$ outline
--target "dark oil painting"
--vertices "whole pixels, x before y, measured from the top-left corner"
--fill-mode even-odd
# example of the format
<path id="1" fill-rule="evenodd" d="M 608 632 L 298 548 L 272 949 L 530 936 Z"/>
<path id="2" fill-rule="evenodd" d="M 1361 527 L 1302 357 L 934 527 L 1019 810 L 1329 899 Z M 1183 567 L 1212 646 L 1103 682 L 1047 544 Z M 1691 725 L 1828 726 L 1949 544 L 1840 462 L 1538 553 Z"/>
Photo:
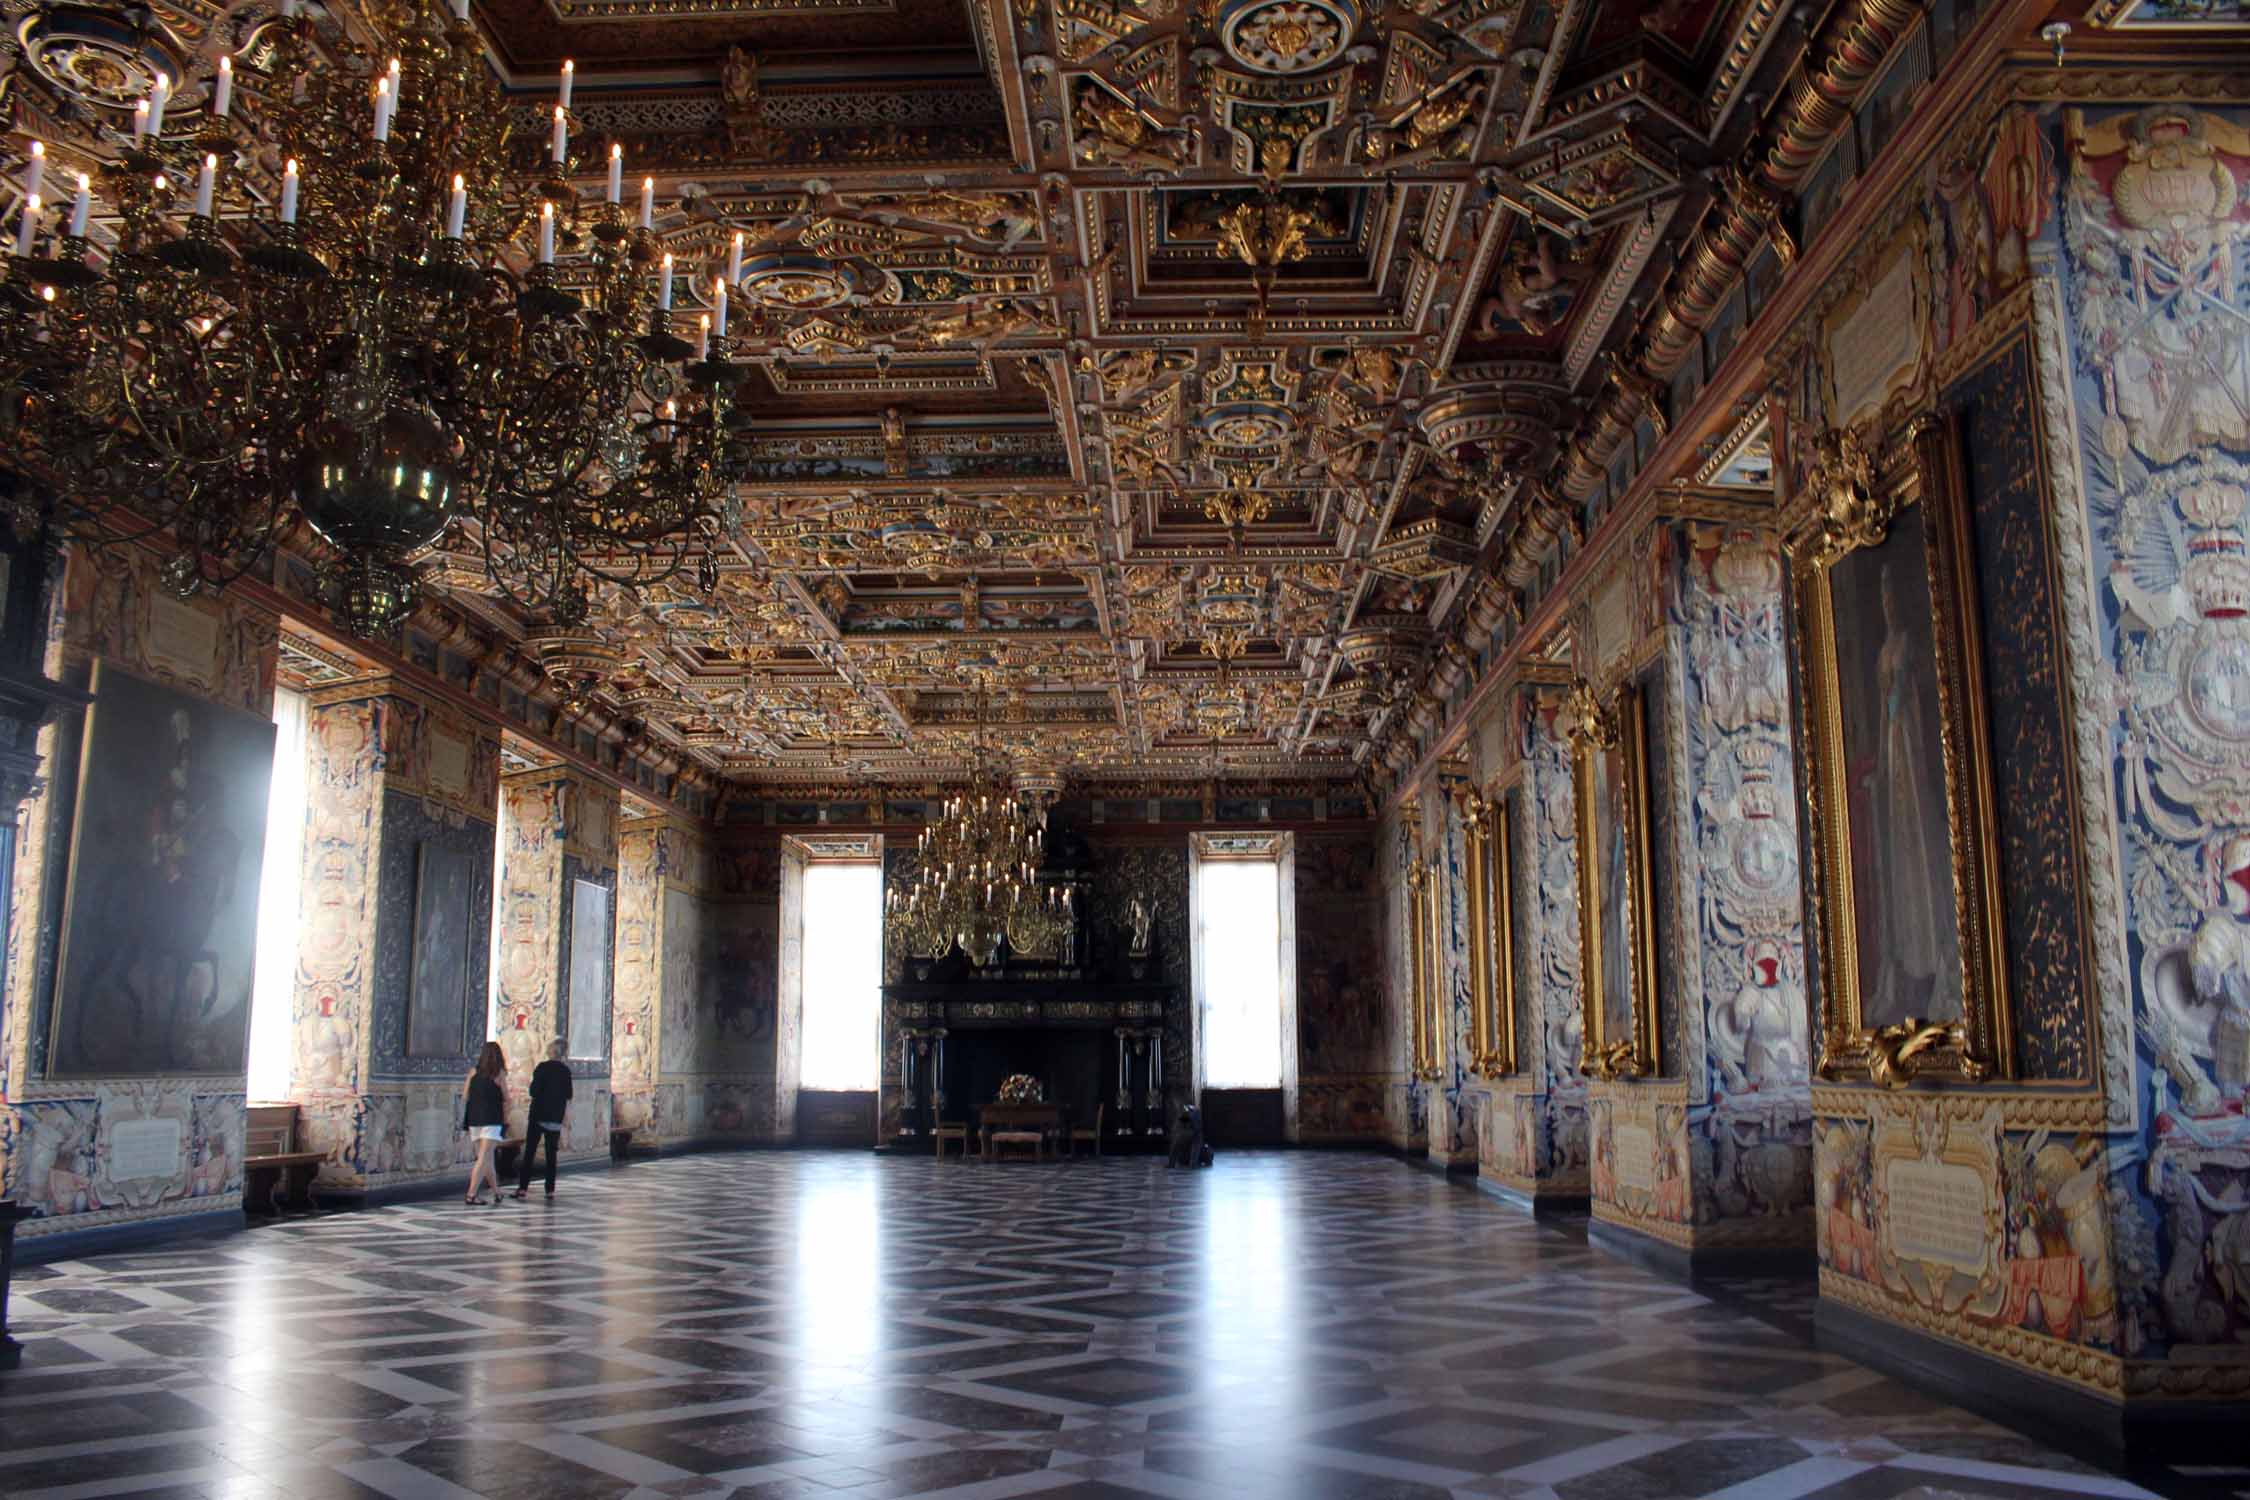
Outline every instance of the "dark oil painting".
<path id="1" fill-rule="evenodd" d="M 276 730 L 270 721 L 144 680 L 106 663 L 97 663 L 81 766 L 49 1064 L 56 1077 L 240 1073 L 245 1066 L 260 881 Z"/>
<path id="2" fill-rule="evenodd" d="M 419 850 L 406 1051 L 409 1058 L 462 1056 L 468 1048 L 469 997 L 467 992 L 476 864 L 468 853 L 424 841 Z"/>
<path id="3" fill-rule="evenodd" d="M 1876 1028 L 1914 1019 L 1954 1020 L 1962 1017 L 1961 956 L 1953 891 L 1933 604 L 1921 506 L 1903 509 L 1880 544 L 1848 553 L 1830 573 L 1843 761 L 1848 777 L 1848 817 L 1862 1026 Z"/>
<path id="4" fill-rule="evenodd" d="M 1605 1046 L 1634 1039 L 1634 1005 L 1630 927 L 1627 807 L 1623 798 L 1624 752 L 1619 747 L 1594 752 L 1591 763 L 1592 827 L 1597 843 L 1595 847 L 1598 905 L 1594 915 L 1599 954 L 1601 1040 Z"/>

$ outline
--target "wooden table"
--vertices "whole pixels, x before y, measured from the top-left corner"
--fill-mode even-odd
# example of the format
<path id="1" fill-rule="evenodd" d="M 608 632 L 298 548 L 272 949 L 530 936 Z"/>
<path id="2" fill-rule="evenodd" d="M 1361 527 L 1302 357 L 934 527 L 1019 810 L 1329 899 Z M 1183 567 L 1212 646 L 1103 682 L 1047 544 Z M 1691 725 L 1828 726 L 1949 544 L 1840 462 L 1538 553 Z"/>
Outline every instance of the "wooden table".
<path id="1" fill-rule="evenodd" d="M 995 1101 L 984 1106 L 980 1112 L 979 1124 L 984 1159 L 993 1160 L 992 1136 L 997 1131 L 1038 1131 L 1044 1136 L 1059 1135 L 1065 1126 L 1061 1105 L 1046 1102 L 1014 1103 Z"/>

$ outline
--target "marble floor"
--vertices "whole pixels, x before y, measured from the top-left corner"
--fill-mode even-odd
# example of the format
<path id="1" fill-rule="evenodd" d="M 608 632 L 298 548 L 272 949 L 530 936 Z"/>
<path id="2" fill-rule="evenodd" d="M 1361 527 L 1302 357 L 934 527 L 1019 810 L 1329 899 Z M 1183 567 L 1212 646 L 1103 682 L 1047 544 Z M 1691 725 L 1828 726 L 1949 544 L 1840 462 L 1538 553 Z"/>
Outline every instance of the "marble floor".
<path id="1" fill-rule="evenodd" d="M 25 1367 L 0 1378 L 0 1494 L 18 1500 L 106 1497 L 907 1497 L 1074 1500 L 1503 1496 L 1630 1500 L 1658 1497 L 2122 1496 L 2148 1493 L 1807 1346 L 1802 1297 L 1698 1296 L 1478 1194 L 1372 1154 L 1225 1154 L 1210 1173 L 1168 1172 L 1153 1158 L 984 1166 L 844 1154 L 701 1155 L 566 1176 L 557 1200 L 470 1209 L 453 1199 L 305 1220 L 156 1253 L 123 1253 L 25 1268 L 15 1290 Z"/>

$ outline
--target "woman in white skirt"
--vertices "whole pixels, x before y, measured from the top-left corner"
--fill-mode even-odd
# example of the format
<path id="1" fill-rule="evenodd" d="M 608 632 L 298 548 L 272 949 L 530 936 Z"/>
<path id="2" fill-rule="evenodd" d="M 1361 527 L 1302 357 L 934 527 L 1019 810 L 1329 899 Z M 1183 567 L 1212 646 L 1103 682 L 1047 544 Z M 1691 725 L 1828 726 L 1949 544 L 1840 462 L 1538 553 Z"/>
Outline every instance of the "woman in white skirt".
<path id="1" fill-rule="evenodd" d="M 497 1177 L 495 1156 L 504 1134 L 504 1095 L 502 1081 L 505 1071 L 505 1057 L 496 1042 L 485 1042 L 474 1070 L 465 1084 L 463 1127 L 475 1141 L 476 1152 L 464 1204 L 475 1205 L 481 1202 L 480 1182 L 490 1181 L 494 1206 L 505 1201 Z"/>

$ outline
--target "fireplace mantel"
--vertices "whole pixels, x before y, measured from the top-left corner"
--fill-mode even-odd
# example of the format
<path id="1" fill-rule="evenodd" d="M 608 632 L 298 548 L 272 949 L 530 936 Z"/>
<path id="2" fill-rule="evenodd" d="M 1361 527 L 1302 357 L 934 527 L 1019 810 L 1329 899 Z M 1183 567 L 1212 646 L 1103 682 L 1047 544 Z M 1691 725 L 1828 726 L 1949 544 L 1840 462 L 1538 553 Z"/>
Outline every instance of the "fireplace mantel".
<path id="1" fill-rule="evenodd" d="M 1179 1003 L 1178 987 L 1162 983 L 1112 982 L 1057 976 L 969 976 L 885 985 L 883 995 L 900 1048 L 898 1064 L 904 1099 L 899 1134 L 906 1139 L 925 1138 L 939 1120 L 969 1120 L 992 1098 L 1003 1078 L 1021 1071 L 1041 1080 L 1049 1098 L 1084 1123 L 1100 1117 L 1105 1148 L 1143 1149 L 1162 1134 L 1162 1041 L 1168 1008 Z"/>
<path id="2" fill-rule="evenodd" d="M 1160 1025 L 1173 994 L 1172 986 L 1159 984 L 1106 984 L 1064 980 L 1053 981 L 1008 979 L 898 983 L 883 988 L 901 1025 L 958 1029 L 997 1028 L 1085 1028 L 1142 1027 Z"/>

